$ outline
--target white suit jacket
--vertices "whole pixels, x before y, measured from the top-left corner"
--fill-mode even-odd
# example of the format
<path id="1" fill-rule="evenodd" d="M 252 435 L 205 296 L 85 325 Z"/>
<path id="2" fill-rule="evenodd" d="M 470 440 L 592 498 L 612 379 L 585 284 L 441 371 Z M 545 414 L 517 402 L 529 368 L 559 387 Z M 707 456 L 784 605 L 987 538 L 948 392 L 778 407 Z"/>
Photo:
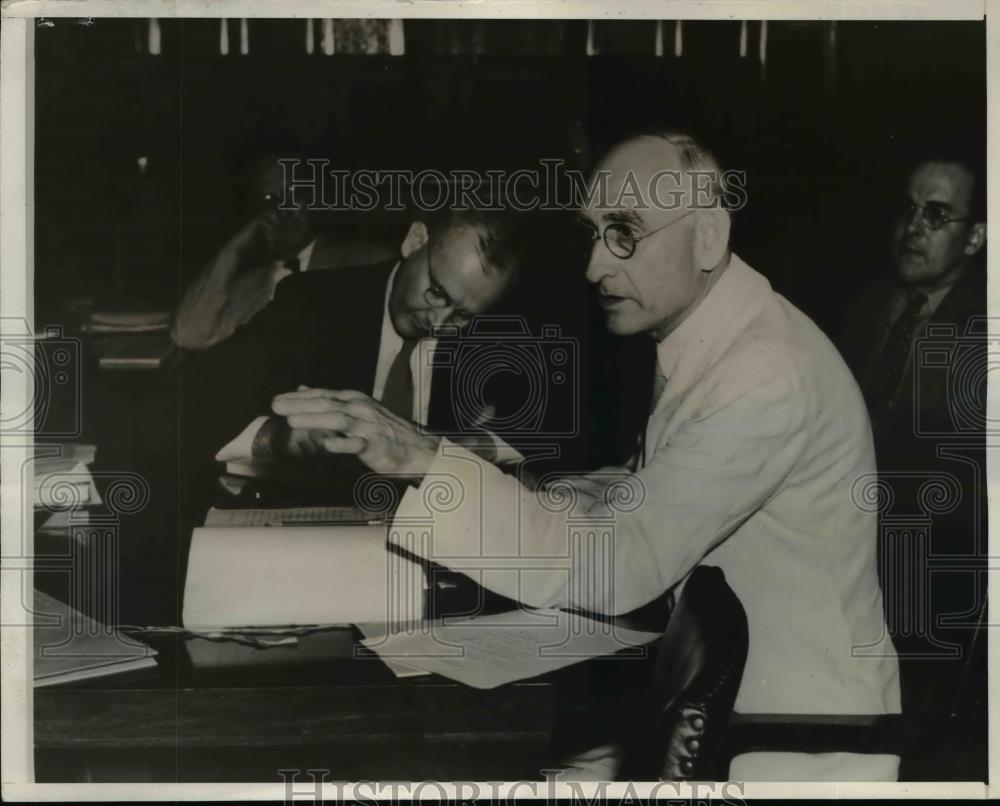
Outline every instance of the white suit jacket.
<path id="1" fill-rule="evenodd" d="M 897 658 L 886 632 L 876 566 L 876 517 L 868 495 L 875 468 L 870 427 L 860 391 L 837 351 L 811 320 L 773 290 L 767 280 L 734 255 L 722 276 L 697 309 L 657 347 L 658 360 L 669 381 L 648 424 L 644 467 L 607 484 L 612 477 L 593 473 L 579 493 L 559 483 L 535 494 L 501 471 L 445 440 L 421 485 L 406 492 L 397 511 L 392 537 L 436 562 L 465 573 L 487 587 L 532 606 L 577 607 L 610 614 L 629 612 L 680 583 L 698 563 L 720 567 L 747 611 L 751 646 L 735 709 L 748 713 L 892 713 L 900 711 Z M 424 545 L 414 545 L 414 535 L 429 537 Z"/>

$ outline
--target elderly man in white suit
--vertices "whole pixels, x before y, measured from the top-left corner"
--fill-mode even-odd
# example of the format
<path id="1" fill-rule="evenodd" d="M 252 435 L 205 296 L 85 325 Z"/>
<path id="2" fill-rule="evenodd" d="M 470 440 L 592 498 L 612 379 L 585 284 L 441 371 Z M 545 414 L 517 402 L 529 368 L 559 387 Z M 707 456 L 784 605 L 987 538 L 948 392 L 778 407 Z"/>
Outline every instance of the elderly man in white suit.
<path id="1" fill-rule="evenodd" d="M 435 515 L 430 559 L 468 571 L 483 557 L 481 583 L 533 607 L 574 607 L 607 614 L 626 613 L 679 586 L 698 564 L 720 567 L 748 613 L 750 648 L 735 708 L 744 713 L 896 714 L 900 708 L 897 659 L 886 633 L 876 566 L 876 515 L 855 501 L 851 490 L 875 470 L 871 433 L 861 393 L 837 351 L 810 319 L 774 291 L 766 279 L 729 250 L 730 214 L 723 206 L 719 167 L 712 155 L 686 134 L 656 133 L 630 139 L 614 148 L 596 169 L 580 219 L 593 240 L 586 276 L 596 287 L 609 331 L 622 335 L 646 332 L 657 341 L 657 396 L 631 472 L 623 480 L 634 485 L 642 504 L 614 515 L 614 540 L 592 547 L 584 563 L 560 561 L 571 555 L 569 515 L 608 513 L 596 479 L 583 479 L 576 513 L 557 512 L 516 479 L 461 448 L 410 426 L 358 392 L 313 389 L 276 398 L 273 410 L 289 417 L 292 428 L 325 429 L 328 451 L 355 453 L 376 472 L 407 475 L 413 486 L 401 499 L 397 520 L 426 512 L 421 486 L 451 477 L 464 488 L 461 503 Z M 898 757 L 845 753 L 814 754 L 751 753 L 736 758 L 729 771 L 733 780 L 896 780 Z M 610 584 L 580 584 L 598 568 Z"/>

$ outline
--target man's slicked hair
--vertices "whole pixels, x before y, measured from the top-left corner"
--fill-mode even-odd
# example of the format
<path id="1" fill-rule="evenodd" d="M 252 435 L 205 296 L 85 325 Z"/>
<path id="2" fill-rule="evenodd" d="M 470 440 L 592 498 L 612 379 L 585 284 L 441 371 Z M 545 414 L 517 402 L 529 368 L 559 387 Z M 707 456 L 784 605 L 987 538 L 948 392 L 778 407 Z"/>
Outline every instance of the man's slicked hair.
<path id="1" fill-rule="evenodd" d="M 494 273 L 515 277 L 520 268 L 523 254 L 521 222 L 517 216 L 505 210 L 454 209 L 447 208 L 423 220 L 432 238 L 450 230 L 465 227 L 474 228 L 478 235 L 477 246 L 482 259 L 484 271 L 489 274 Z"/>

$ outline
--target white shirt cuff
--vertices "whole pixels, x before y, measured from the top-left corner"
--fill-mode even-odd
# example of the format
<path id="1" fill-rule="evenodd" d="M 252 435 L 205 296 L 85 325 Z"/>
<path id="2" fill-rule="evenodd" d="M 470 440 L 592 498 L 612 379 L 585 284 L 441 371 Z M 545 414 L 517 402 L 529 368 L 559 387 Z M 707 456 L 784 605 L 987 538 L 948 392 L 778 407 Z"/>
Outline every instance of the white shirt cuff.
<path id="1" fill-rule="evenodd" d="M 425 498 L 429 486 L 443 482 L 447 485 L 457 484 L 457 488 L 450 490 L 447 496 L 456 495 L 460 496 L 465 508 L 474 503 L 478 498 L 481 485 L 476 470 L 481 467 L 492 467 L 491 463 L 478 457 L 470 451 L 446 438 L 441 438 L 435 457 L 419 486 L 407 488 L 395 511 L 394 520 L 389 539 L 399 545 L 398 536 L 413 522 L 442 520 L 441 513 L 429 511 Z M 471 478 L 461 479 L 462 474 L 467 474 Z"/>
<path id="2" fill-rule="evenodd" d="M 253 442 L 258 432 L 267 420 L 268 416 L 259 416 L 252 421 L 238 436 L 219 450 L 215 456 L 215 460 L 221 462 L 227 462 L 251 458 Z"/>
<path id="3" fill-rule="evenodd" d="M 495 463 L 499 465 L 512 464 L 524 461 L 524 456 L 515 448 L 507 443 L 500 437 L 491 431 L 487 431 L 494 444 L 496 451 L 496 456 Z"/>

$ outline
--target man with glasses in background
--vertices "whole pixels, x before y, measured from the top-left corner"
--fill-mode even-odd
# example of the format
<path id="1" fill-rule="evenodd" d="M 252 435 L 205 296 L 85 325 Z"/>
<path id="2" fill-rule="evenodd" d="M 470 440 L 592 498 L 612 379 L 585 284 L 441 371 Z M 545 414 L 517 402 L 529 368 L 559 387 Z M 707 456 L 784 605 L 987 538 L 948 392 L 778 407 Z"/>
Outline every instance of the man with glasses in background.
<path id="1" fill-rule="evenodd" d="M 735 706 L 738 712 L 781 714 L 884 714 L 900 710 L 896 655 L 887 639 L 876 569 L 874 513 L 854 505 L 851 486 L 875 470 L 864 400 L 836 349 L 806 316 L 773 291 L 768 281 L 729 250 L 730 213 L 721 203 L 726 191 L 718 163 L 699 142 L 683 134 L 656 131 L 617 145 L 596 168 L 581 216 L 587 251 L 586 277 L 596 288 L 607 326 L 617 336 L 646 333 L 656 341 L 654 397 L 633 472 L 607 470 L 573 481 L 580 497 L 567 511 L 454 443 L 400 424 L 380 403 L 356 390 L 316 389 L 281 395 L 273 404 L 292 429 L 321 429 L 329 435 L 321 444 L 329 452 L 354 454 L 377 472 L 407 477 L 411 486 L 397 508 L 396 518 L 425 517 L 427 485 L 455 479 L 460 505 L 434 513 L 434 539 L 428 559 L 482 578 L 485 587 L 531 606 L 572 608 L 612 615 L 628 613 L 678 588 L 697 565 L 719 566 L 745 609 L 749 624 L 749 651 Z M 896 756 L 850 752 L 750 753 L 736 757 L 728 774 L 735 780 L 893 780 L 899 767 Z M 590 776 L 609 780 L 617 773 L 616 749 L 590 755 Z M 613 539 L 575 542 L 573 533 L 613 529 Z M 615 508 L 623 483 L 634 506 Z"/>
<path id="2" fill-rule="evenodd" d="M 980 151 L 955 141 L 928 146 L 913 163 L 898 203 L 892 238 L 892 273 L 869 286 L 849 307 L 840 344 L 865 393 L 873 426 L 881 485 L 889 492 L 882 515 L 880 568 L 889 627 L 900 657 L 903 708 L 914 724 L 914 752 L 905 757 L 901 775 L 907 780 L 983 780 L 986 773 L 986 566 L 987 546 L 985 442 L 986 381 L 988 376 L 985 249 L 986 233 L 986 186 Z M 939 501 L 925 495 L 933 486 L 945 492 Z M 908 527 L 893 527 L 901 515 L 910 518 Z"/>
<path id="3" fill-rule="evenodd" d="M 843 350 L 865 393 L 877 440 L 892 439 L 900 427 L 912 429 L 915 401 L 913 346 L 931 323 L 949 323 L 958 326 L 961 334 L 972 317 L 985 315 L 986 272 L 977 262 L 986 241 L 984 177 L 970 158 L 945 148 L 940 155 L 923 159 L 912 169 L 899 203 L 892 239 L 893 276 L 879 280 L 856 300 L 849 309 L 842 341 Z M 942 385 L 921 400 L 921 416 L 949 420 L 947 391 Z M 943 375 L 931 373 L 921 380 L 940 380 Z"/>

